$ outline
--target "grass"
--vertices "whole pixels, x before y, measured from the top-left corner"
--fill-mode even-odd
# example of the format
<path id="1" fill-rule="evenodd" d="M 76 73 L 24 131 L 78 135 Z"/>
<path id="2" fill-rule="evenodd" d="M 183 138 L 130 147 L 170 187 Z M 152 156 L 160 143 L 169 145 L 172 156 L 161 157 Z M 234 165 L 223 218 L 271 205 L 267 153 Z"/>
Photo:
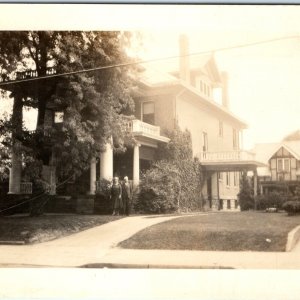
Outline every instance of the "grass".
<path id="1" fill-rule="evenodd" d="M 195 250 L 218 251 L 285 251 L 288 232 L 300 224 L 300 216 L 289 216 L 285 213 L 244 212 L 243 212 L 237 213 L 219 213 L 204 215 L 182 217 L 177 219 L 171 220 L 152 226 L 141 231 L 130 238 L 120 243 L 119 246 L 123 248 L 138 249 L 157 249 L 180 250 Z"/>
<path id="2" fill-rule="evenodd" d="M 0 241 L 22 241 L 29 244 L 48 241 L 65 236 L 100 225 L 122 218 L 117 216 L 83 215 L 49 215 L 51 214 L 33 218 L 26 216 L 18 216 L 0 217 Z"/>

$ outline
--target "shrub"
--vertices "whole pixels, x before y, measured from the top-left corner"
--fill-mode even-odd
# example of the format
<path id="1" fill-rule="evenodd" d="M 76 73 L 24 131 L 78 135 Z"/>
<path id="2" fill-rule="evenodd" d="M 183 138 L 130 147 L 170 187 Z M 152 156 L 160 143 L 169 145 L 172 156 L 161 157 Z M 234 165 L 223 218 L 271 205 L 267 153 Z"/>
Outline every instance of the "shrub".
<path id="1" fill-rule="evenodd" d="M 240 182 L 240 191 L 238 195 L 239 203 L 240 203 L 240 207 L 242 211 L 252 209 L 254 208 L 254 204 L 253 191 L 248 180 L 246 172 L 244 172 Z"/>
<path id="2" fill-rule="evenodd" d="M 291 200 L 293 201 L 288 201 L 283 204 L 282 208 L 290 215 L 296 214 L 300 214 L 300 201 L 298 200 Z"/>
<path id="3" fill-rule="evenodd" d="M 257 209 L 262 210 L 264 210 L 271 207 L 274 207 L 278 209 L 282 209 L 282 206 L 285 201 L 287 201 L 287 196 L 277 192 L 272 192 L 270 193 L 265 195 L 261 195 L 256 198 L 257 208 Z"/>
<path id="4" fill-rule="evenodd" d="M 154 164 L 152 168 L 148 170 L 143 174 L 142 179 L 140 185 L 140 191 L 138 194 L 137 201 L 135 204 L 135 210 L 140 212 L 151 213 L 163 213 L 174 212 L 178 206 L 178 197 L 180 189 L 179 178 L 179 174 L 177 168 L 172 164 L 165 161 L 161 161 Z"/>
<path id="5" fill-rule="evenodd" d="M 202 186 L 202 175 L 200 163 L 196 160 L 193 161 L 191 135 L 187 130 L 183 131 L 176 127 L 174 131 L 164 132 L 170 139 L 169 144 L 160 144 L 155 157 L 159 160 L 143 175 L 140 185 L 140 189 L 135 206 L 136 210 L 143 212 L 161 213 L 177 211 L 193 211 L 202 209 L 202 198 L 201 194 Z"/>

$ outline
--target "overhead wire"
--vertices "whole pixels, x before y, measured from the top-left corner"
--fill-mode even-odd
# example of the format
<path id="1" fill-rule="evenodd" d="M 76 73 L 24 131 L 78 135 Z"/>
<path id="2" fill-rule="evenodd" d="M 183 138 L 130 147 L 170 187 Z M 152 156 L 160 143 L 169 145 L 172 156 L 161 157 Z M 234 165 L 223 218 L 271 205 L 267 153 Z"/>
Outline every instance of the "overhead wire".
<path id="1" fill-rule="evenodd" d="M 40 80 L 73 75 L 83 73 L 96 71 L 129 66 L 141 64 L 146 64 L 161 61 L 174 59 L 182 57 L 195 56 L 206 55 L 204 54 L 214 53 L 243 48 L 275 42 L 290 39 L 295 39 L 300 37 L 299 35 L 294 35 L 290 36 L 287 36 L 265 40 L 254 42 L 219 48 L 208 50 L 191 53 L 184 55 L 177 55 L 151 59 L 145 60 L 140 60 L 132 62 L 128 62 L 103 66 L 96 67 L 62 73 L 35 77 L 23 79 L 6 81 L 0 82 L 0 87 L 2 86 L 16 84 L 25 82 L 36 81 Z"/>

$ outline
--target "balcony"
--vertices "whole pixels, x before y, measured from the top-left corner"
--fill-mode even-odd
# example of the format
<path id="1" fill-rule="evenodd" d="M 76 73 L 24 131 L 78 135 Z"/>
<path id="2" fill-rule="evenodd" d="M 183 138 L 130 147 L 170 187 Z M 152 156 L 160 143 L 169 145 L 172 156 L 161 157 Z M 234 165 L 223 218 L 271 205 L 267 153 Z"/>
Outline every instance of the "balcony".
<path id="1" fill-rule="evenodd" d="M 157 141 L 165 142 L 169 142 L 169 138 L 160 135 L 160 128 L 159 126 L 155 126 L 141 121 L 137 119 L 128 122 L 128 128 L 130 132 L 132 132 L 133 135 L 137 137 L 142 137 L 150 139 Z"/>
<path id="2" fill-rule="evenodd" d="M 223 171 L 222 169 L 227 170 L 233 169 L 234 170 L 248 168 L 250 169 L 258 167 L 265 166 L 265 164 L 256 160 L 255 153 L 249 151 L 243 150 L 236 151 L 231 151 L 209 152 L 202 152 L 197 155 L 201 164 L 205 166 L 209 169 Z"/>
<path id="3" fill-rule="evenodd" d="M 16 72 L 14 76 L 11 76 L 11 77 L 6 74 L 0 74 L 0 82 L 8 82 L 16 80 L 22 80 L 26 79 L 37 78 L 38 77 L 38 73 L 37 70 L 26 70 L 28 71 Z M 52 67 L 50 67 L 46 69 L 46 76 L 52 75 L 56 74 L 56 69 Z"/>

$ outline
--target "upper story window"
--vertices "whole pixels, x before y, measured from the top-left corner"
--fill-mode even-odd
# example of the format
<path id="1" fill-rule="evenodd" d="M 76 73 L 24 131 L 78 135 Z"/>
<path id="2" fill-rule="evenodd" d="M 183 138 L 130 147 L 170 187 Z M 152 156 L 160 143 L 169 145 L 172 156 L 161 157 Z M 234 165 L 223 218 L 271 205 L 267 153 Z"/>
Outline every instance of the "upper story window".
<path id="1" fill-rule="evenodd" d="M 223 137 L 223 122 L 221 121 L 219 121 L 219 136 L 222 137 Z"/>
<path id="2" fill-rule="evenodd" d="M 277 161 L 277 171 L 280 172 L 289 172 L 290 170 L 290 159 L 288 158 L 278 158 Z"/>
<path id="3" fill-rule="evenodd" d="M 54 123 L 62 123 L 63 121 L 64 116 L 64 112 L 58 111 L 57 110 L 54 114 Z"/>
<path id="4" fill-rule="evenodd" d="M 142 105 L 142 121 L 146 123 L 148 123 L 154 125 L 155 121 L 155 106 L 154 102 L 143 102 Z"/>
<path id="5" fill-rule="evenodd" d="M 238 132 L 234 127 L 233 129 L 233 148 L 234 150 L 238 150 L 239 146 L 239 139 Z"/>
<path id="6" fill-rule="evenodd" d="M 208 136 L 206 132 L 203 132 L 203 152 L 209 151 L 208 150 Z"/>

